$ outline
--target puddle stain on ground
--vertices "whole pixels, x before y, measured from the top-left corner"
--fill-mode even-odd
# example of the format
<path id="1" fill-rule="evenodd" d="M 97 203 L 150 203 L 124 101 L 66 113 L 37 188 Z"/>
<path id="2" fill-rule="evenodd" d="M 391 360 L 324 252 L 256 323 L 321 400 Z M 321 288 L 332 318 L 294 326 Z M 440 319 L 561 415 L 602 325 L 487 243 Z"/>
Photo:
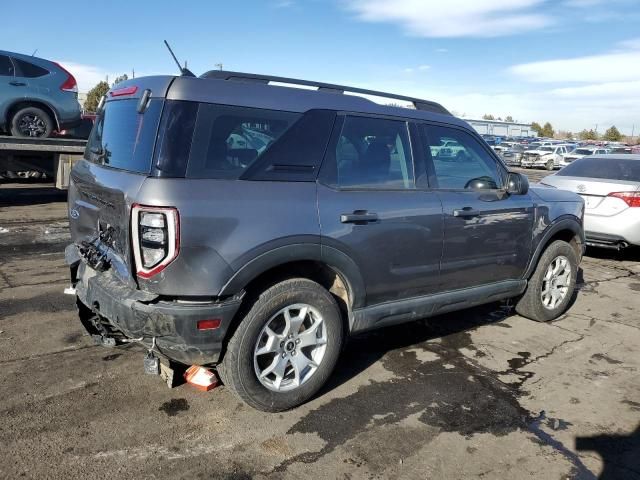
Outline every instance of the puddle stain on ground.
<path id="1" fill-rule="evenodd" d="M 157 410 L 164 412 L 169 417 L 176 416 L 180 412 L 189 410 L 190 407 L 186 399 L 183 398 L 173 399 L 167 402 L 164 402 Z"/>
<path id="2" fill-rule="evenodd" d="M 623 362 L 618 360 L 616 360 L 610 357 L 605 354 L 600 353 L 596 353 L 596 354 L 591 355 L 591 358 L 590 363 L 596 363 L 592 360 L 597 360 L 604 361 L 610 364 L 623 364 Z"/>
<path id="3" fill-rule="evenodd" d="M 531 432 L 540 444 L 548 445 L 570 462 L 576 478 L 595 478 L 578 457 L 560 442 L 544 431 L 543 427 L 554 431 L 567 429 L 572 424 L 561 419 L 546 417 L 545 413 L 533 414 L 520 405 L 519 398 L 523 393 L 519 389 L 534 373 L 519 370 L 533 361 L 530 352 L 518 352 L 518 357 L 509 360 L 509 369 L 503 373 L 490 370 L 461 354 L 460 349 L 476 350 L 469 330 L 485 324 L 499 324 L 508 314 L 509 309 L 494 310 L 494 315 L 477 308 L 475 312 L 462 312 L 442 318 L 376 331 L 353 340 L 354 345 L 347 350 L 335 374 L 345 381 L 379 360 L 394 376 L 391 380 L 380 382 L 374 381 L 359 388 L 357 392 L 342 398 L 336 398 L 312 411 L 293 425 L 287 433 L 310 433 L 318 435 L 326 444 L 320 451 L 306 452 L 285 460 L 275 468 L 276 473 L 284 471 L 293 463 L 313 463 L 342 445 L 363 435 L 374 435 L 370 429 L 375 428 L 382 432 L 393 426 L 402 429 L 397 424 L 411 416 L 423 424 L 426 431 L 456 432 L 465 437 L 484 432 L 500 436 L 519 430 Z M 405 351 L 409 346 L 414 350 L 421 348 L 438 356 L 438 361 L 421 362 L 415 351 Z M 502 374 L 512 374 L 518 377 L 518 382 L 504 383 L 497 379 Z M 391 437 L 384 435 L 388 445 L 399 442 L 403 435 L 399 433 Z"/>
<path id="4" fill-rule="evenodd" d="M 101 358 L 104 361 L 113 361 L 123 355 L 119 353 L 115 353 L 117 354 L 111 354 Z"/>
<path id="5" fill-rule="evenodd" d="M 517 391 L 497 379 L 495 373 L 477 365 L 458 352 L 463 348 L 473 348 L 471 334 L 466 330 L 485 324 L 504 320 L 505 314 L 496 315 L 488 320 L 486 314 L 483 321 L 479 320 L 480 313 L 463 312 L 447 319 L 405 325 L 401 328 L 383 329 L 352 340 L 354 344 L 346 352 L 335 375 L 345 377 L 345 372 L 340 372 L 350 365 L 357 373 L 378 360 L 395 377 L 383 382 L 372 381 L 347 397 L 336 398 L 309 413 L 291 428 L 288 433 L 315 433 L 326 443 L 318 452 L 307 452 L 287 460 L 277 467 L 275 471 L 284 471 L 290 464 L 298 462 L 312 463 L 372 427 L 386 428 L 412 416 L 427 427 L 434 427 L 439 432 L 456 432 L 465 436 L 481 433 L 504 435 L 519 429 L 526 429 L 532 415 L 519 404 Z M 411 345 L 413 349 L 421 348 L 438 356 L 438 361 L 421 362 L 414 351 L 408 352 L 403 348 Z M 429 343 L 430 339 L 439 339 L 438 343 Z"/>

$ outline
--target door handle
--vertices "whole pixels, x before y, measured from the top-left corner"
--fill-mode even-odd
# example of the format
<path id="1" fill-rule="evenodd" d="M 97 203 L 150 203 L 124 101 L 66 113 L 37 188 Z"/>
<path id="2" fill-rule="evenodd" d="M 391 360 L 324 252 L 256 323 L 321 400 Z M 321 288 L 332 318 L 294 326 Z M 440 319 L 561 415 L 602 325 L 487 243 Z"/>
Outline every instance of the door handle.
<path id="1" fill-rule="evenodd" d="M 374 213 L 369 213 L 363 210 L 357 210 L 350 214 L 341 214 L 340 219 L 341 223 L 350 223 L 363 224 L 378 221 L 378 215 Z"/>
<path id="2" fill-rule="evenodd" d="M 453 212 L 453 216 L 456 217 L 473 217 L 481 215 L 482 213 L 481 211 L 473 209 L 472 207 L 465 207 L 461 209 L 454 209 Z"/>
<path id="3" fill-rule="evenodd" d="M 13 86 L 26 86 L 26 83 L 22 82 L 14 81 L 9 82 L 9 84 Z"/>

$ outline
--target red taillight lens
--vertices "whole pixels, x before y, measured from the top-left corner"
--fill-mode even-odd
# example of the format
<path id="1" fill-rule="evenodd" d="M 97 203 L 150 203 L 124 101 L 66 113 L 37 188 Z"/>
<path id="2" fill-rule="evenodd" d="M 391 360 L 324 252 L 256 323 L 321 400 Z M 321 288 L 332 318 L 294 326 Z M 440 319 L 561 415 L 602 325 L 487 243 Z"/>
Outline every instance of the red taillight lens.
<path id="1" fill-rule="evenodd" d="M 131 221 L 131 233 L 137 276 L 147 279 L 159 273 L 177 257 L 179 252 L 179 218 L 178 209 L 171 207 L 153 207 L 134 204 L 132 208 Z"/>
<path id="2" fill-rule="evenodd" d="M 220 327 L 221 321 L 220 319 L 209 319 L 205 320 L 201 320 L 197 321 L 197 329 L 200 330 L 209 330 L 216 329 Z"/>
<path id="3" fill-rule="evenodd" d="M 67 76 L 67 77 L 63 84 L 60 86 L 60 90 L 64 91 L 77 93 L 78 89 L 76 80 L 72 74 L 59 64 L 54 62 Z"/>
<path id="4" fill-rule="evenodd" d="M 137 86 L 132 86 L 128 87 L 125 87 L 113 90 L 112 89 L 109 93 L 111 97 L 115 97 L 122 96 L 132 95 L 136 93 L 138 88 Z"/>
<path id="5" fill-rule="evenodd" d="M 640 192 L 611 192 L 608 196 L 622 199 L 630 207 L 640 207 Z"/>

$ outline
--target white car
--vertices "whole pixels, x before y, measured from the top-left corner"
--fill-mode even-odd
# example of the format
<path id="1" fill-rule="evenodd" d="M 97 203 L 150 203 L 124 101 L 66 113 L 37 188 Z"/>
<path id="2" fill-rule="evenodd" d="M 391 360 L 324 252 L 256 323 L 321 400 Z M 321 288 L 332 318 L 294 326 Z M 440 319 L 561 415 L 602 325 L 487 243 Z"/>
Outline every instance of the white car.
<path id="1" fill-rule="evenodd" d="M 596 154 L 597 155 L 603 155 L 609 153 L 607 149 L 603 147 L 589 146 L 584 147 L 579 147 L 564 155 L 563 156 L 560 162 L 560 167 L 564 167 L 576 160 L 584 157 Z"/>
<path id="2" fill-rule="evenodd" d="M 524 168 L 541 167 L 545 168 L 550 171 L 561 167 L 561 163 L 562 156 L 568 153 L 570 147 L 560 144 L 555 145 L 541 146 L 533 150 L 528 150 L 523 153 L 520 166 Z"/>
<path id="3" fill-rule="evenodd" d="M 582 196 L 585 202 L 584 225 L 586 244 L 592 246 L 620 249 L 630 245 L 640 246 L 640 155 L 628 154 L 608 154 L 603 156 L 599 155 L 590 155 L 577 160 L 555 174 L 550 175 L 541 180 L 540 184 L 574 192 Z"/>

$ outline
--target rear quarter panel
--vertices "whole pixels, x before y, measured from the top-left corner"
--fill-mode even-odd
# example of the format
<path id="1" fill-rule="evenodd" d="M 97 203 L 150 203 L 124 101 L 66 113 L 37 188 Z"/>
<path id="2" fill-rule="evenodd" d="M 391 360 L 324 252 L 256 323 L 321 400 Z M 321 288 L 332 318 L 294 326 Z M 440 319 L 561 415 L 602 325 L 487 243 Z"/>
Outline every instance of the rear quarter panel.
<path id="1" fill-rule="evenodd" d="M 240 268 L 259 256 L 282 246 L 294 244 L 305 244 L 320 251 L 320 232 L 316 202 L 316 183 L 309 183 L 195 179 L 162 179 L 148 178 L 138 194 L 138 204 L 177 207 L 180 217 L 180 249 L 178 257 L 162 272 L 148 280 L 140 280 L 141 288 L 155 293 L 174 296 L 216 296 L 222 288 Z"/>

